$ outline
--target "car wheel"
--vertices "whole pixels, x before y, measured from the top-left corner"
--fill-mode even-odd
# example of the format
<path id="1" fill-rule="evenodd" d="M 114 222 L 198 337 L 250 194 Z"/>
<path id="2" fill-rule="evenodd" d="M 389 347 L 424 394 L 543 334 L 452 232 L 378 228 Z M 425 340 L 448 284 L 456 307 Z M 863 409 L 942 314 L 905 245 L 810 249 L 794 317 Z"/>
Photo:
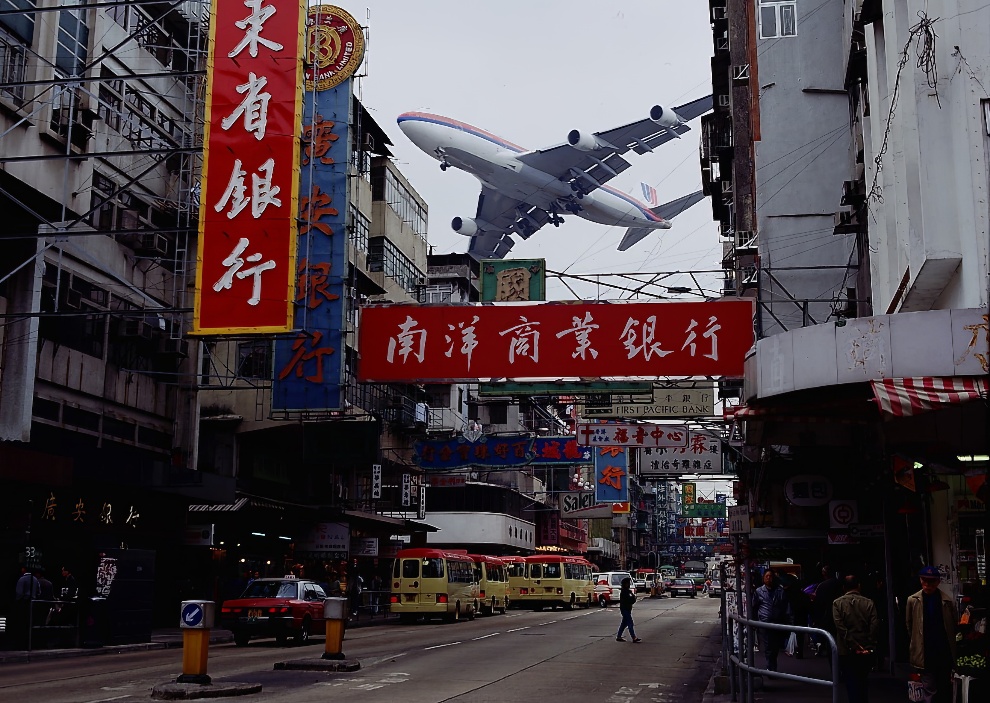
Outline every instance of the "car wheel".
<path id="1" fill-rule="evenodd" d="M 235 632 L 233 636 L 235 646 L 239 647 L 243 647 L 247 645 L 251 636 L 245 633 Z"/>
<path id="2" fill-rule="evenodd" d="M 295 633 L 295 641 L 297 645 L 304 645 L 308 644 L 310 639 L 311 621 L 309 618 L 305 618 L 302 623 L 299 630 Z"/>
<path id="3" fill-rule="evenodd" d="M 598 597 L 598 603 L 601 608 L 607 608 L 608 606 L 608 601 L 605 597 L 604 595 Z"/>
<path id="4" fill-rule="evenodd" d="M 469 610 L 467 614 L 467 620 L 472 621 L 475 619 L 478 609 L 477 601 Z"/>
<path id="5" fill-rule="evenodd" d="M 569 602 L 564 605 L 564 610 L 573 610 L 576 604 L 576 594 L 572 593 Z"/>

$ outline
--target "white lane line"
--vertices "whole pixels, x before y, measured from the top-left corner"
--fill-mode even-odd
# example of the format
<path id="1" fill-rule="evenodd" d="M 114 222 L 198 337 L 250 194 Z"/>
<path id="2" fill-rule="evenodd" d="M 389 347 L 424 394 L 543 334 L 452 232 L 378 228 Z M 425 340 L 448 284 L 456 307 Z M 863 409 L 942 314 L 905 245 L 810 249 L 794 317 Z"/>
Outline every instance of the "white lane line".
<path id="1" fill-rule="evenodd" d="M 522 630 L 529 629 L 529 626 L 525 626 L 527 627 L 523 627 L 507 630 L 507 633 L 517 632 Z"/>
<path id="2" fill-rule="evenodd" d="M 122 695 L 113 697 L 100 699 L 96 699 L 92 701 L 88 701 L 87 703 L 104 703 L 110 701 L 119 700 L 125 698 L 131 697 L 131 694 Z"/>
<path id="3" fill-rule="evenodd" d="M 429 650 L 446 647 L 462 644 L 461 640 L 456 642 L 448 643 L 424 648 L 424 651 Z"/>
<path id="4" fill-rule="evenodd" d="M 501 634 L 500 632 L 495 632 L 483 636 L 475 637 L 477 638 L 472 638 L 472 641 L 482 640 L 488 638 L 495 636 L 497 636 Z"/>
<path id="5" fill-rule="evenodd" d="M 556 623 L 557 622 L 559 622 L 555 620 L 553 621 L 549 621 L 537 624 L 536 626 L 543 626 Z"/>

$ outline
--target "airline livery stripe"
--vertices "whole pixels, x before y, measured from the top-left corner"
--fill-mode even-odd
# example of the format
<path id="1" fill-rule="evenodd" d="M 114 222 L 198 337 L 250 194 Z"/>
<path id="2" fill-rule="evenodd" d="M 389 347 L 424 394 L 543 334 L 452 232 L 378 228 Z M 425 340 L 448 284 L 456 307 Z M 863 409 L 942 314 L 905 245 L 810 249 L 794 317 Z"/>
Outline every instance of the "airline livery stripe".
<path id="1" fill-rule="evenodd" d="M 405 121 L 416 121 L 440 125 L 466 132 L 518 153 L 526 151 L 523 147 L 507 141 L 491 133 L 469 124 L 437 115 L 426 113 L 404 113 L 397 118 L 398 123 Z"/>

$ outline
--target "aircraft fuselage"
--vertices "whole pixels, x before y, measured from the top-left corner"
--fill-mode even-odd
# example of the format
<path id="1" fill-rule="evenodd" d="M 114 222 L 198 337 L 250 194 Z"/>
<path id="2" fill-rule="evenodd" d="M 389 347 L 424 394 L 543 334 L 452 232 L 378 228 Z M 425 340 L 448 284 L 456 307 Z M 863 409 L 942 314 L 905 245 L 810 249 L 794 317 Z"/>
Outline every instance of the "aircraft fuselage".
<path id="1" fill-rule="evenodd" d="M 469 173 L 490 188 L 504 195 L 552 212 L 563 210 L 562 204 L 568 202 L 580 204 L 577 216 L 600 224 L 661 229 L 670 228 L 670 222 L 652 213 L 647 205 L 607 185 L 585 192 L 578 201 L 569 182 L 527 165 L 516 157 L 528 150 L 484 130 L 465 123 L 438 115 L 420 112 L 409 112 L 398 116 L 398 126 L 416 146 L 436 160 Z"/>

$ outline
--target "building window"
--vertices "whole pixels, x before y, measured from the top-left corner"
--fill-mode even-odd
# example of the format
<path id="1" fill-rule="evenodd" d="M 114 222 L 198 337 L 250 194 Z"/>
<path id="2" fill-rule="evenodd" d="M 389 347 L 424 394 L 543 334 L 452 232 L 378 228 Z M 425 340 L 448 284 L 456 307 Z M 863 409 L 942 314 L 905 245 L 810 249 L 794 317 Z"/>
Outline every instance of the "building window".
<path id="1" fill-rule="evenodd" d="M 0 29 L 0 95 L 13 101 L 15 105 L 22 106 L 24 102 L 25 89 L 24 85 L 9 85 L 26 81 L 26 47 L 6 32 Z"/>
<path id="2" fill-rule="evenodd" d="M 416 288 L 425 277 L 405 255 L 388 239 L 384 237 L 376 237 L 369 242 L 368 261 L 368 267 L 370 272 L 382 272 L 387 276 L 391 278 L 406 291 L 410 293 L 415 292 Z"/>
<path id="3" fill-rule="evenodd" d="M 764 39 L 792 36 L 796 36 L 796 2 L 792 0 L 788 1 L 772 0 L 760 0 L 760 37 Z"/>
<path id="4" fill-rule="evenodd" d="M 272 379 L 273 371 L 272 345 L 270 341 L 259 340 L 238 343 L 238 357 L 237 376 L 241 378 Z"/>
<path id="5" fill-rule="evenodd" d="M 80 76 L 87 61 L 88 51 L 88 28 L 85 23 L 84 9 L 64 9 L 59 12 L 55 66 L 61 71 L 70 76 Z M 65 3 L 69 5 L 79 4 L 78 0 L 70 2 Z"/>
<path id="6" fill-rule="evenodd" d="M 370 230 L 370 220 L 366 217 L 355 207 L 351 205 L 350 210 L 350 232 L 349 239 L 358 251 L 368 253 Z"/>
<path id="7" fill-rule="evenodd" d="M 409 225 L 417 235 L 425 236 L 427 229 L 427 214 L 426 210 L 400 181 L 398 177 L 388 169 L 384 168 L 372 175 L 372 199 L 378 201 L 384 200 L 393 210 L 403 222 Z"/>
<path id="8" fill-rule="evenodd" d="M 0 15 L 0 25 L 7 28 L 25 44 L 30 47 L 33 43 L 33 38 L 36 14 L 33 10 L 37 7 L 36 0 L 0 0 L 0 11 L 11 13 Z M 21 9 L 24 12 L 16 12 Z"/>
<path id="9" fill-rule="evenodd" d="M 451 301 L 453 290 L 452 284 L 443 284 L 441 285 L 432 285 L 426 286 L 421 290 L 419 302 L 429 304 L 447 303 Z"/>

